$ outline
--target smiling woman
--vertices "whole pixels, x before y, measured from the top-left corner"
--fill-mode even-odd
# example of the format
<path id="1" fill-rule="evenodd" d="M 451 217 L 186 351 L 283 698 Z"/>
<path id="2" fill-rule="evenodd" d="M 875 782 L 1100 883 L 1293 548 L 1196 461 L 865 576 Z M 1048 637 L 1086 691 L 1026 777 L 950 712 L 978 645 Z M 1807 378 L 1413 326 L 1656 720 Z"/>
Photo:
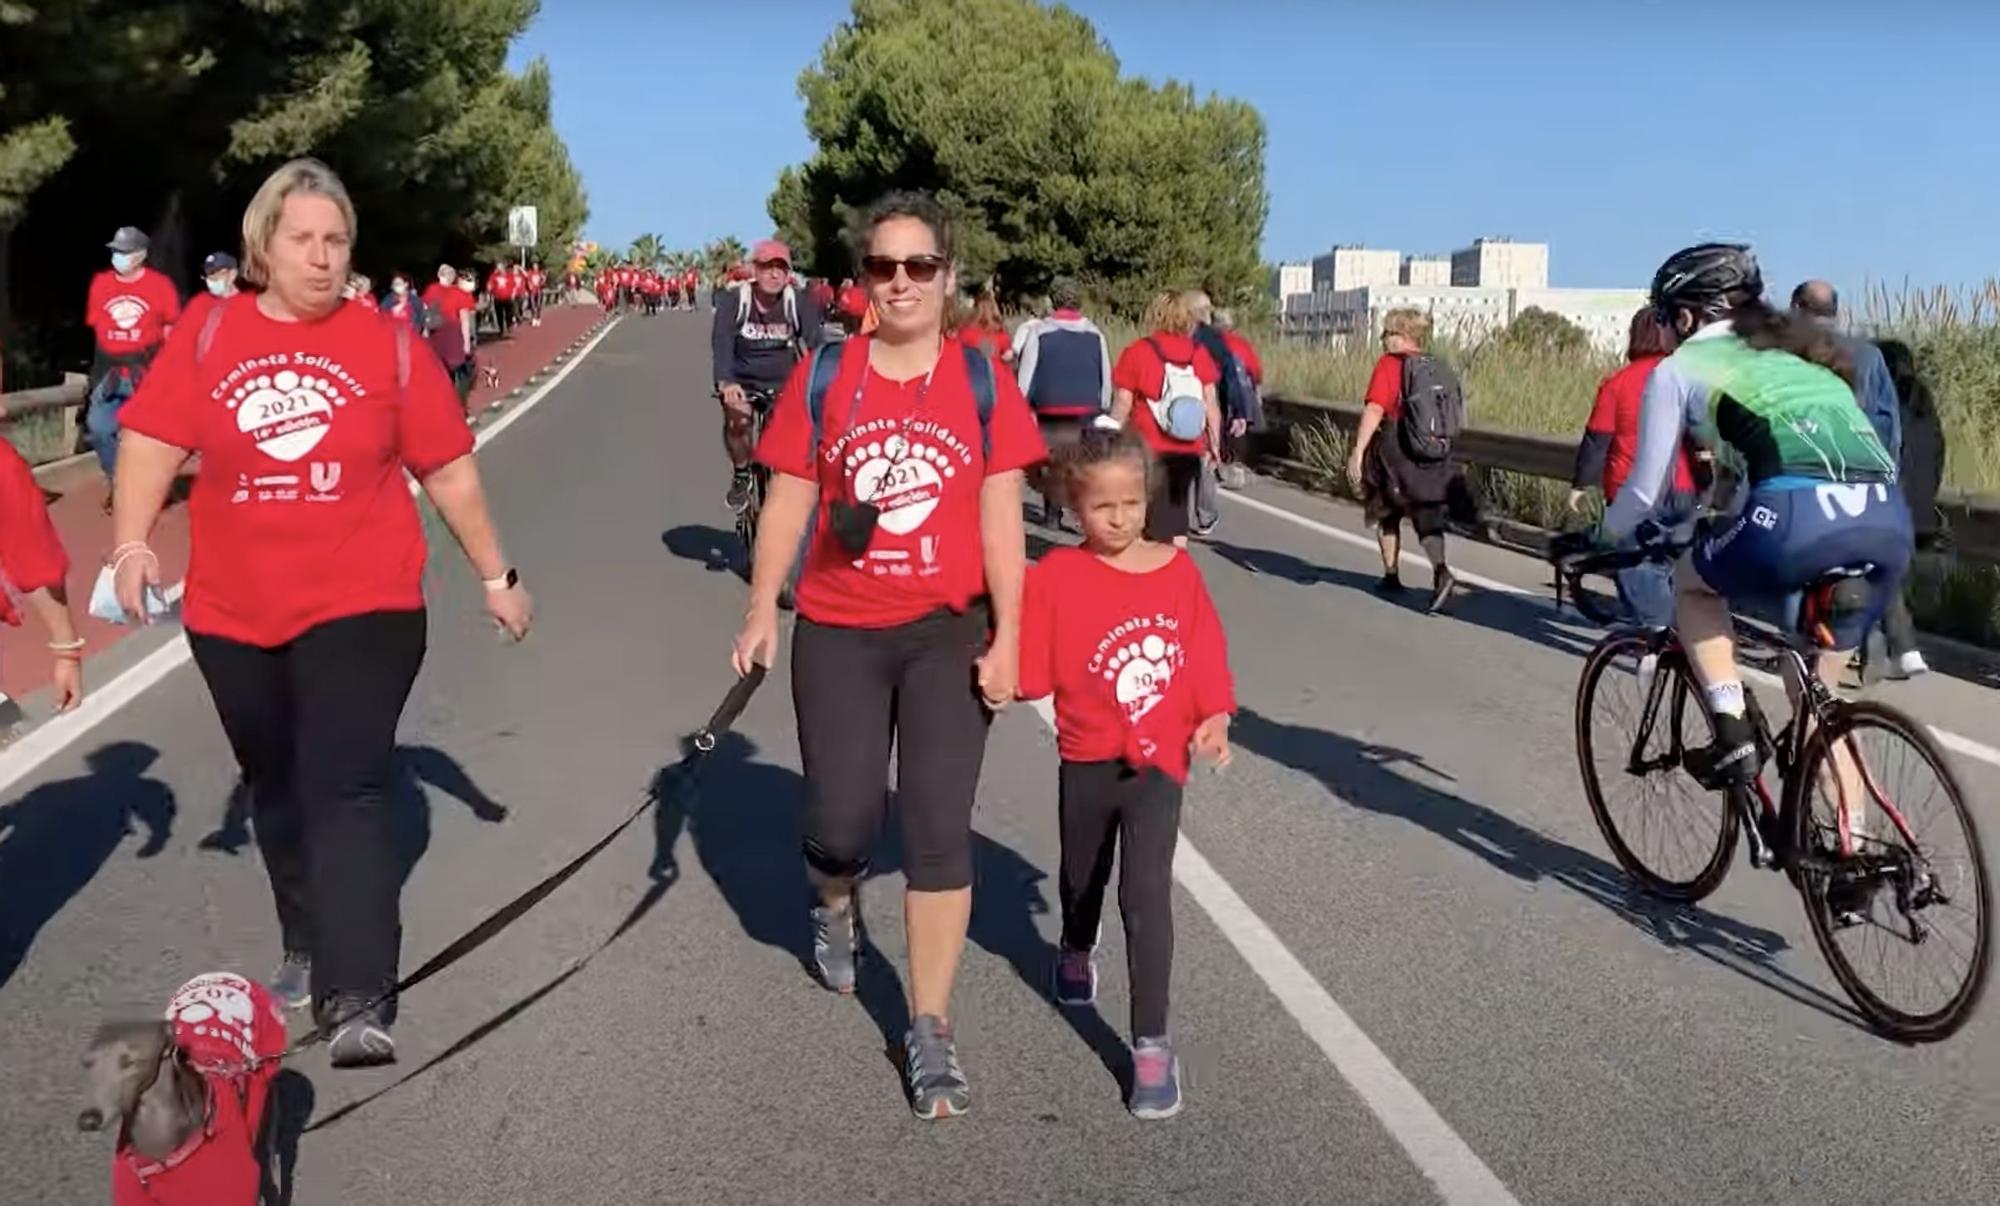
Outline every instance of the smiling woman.
<path id="1" fill-rule="evenodd" d="M 145 616 L 141 593 L 158 583 L 159 565 L 146 541 L 177 473 L 193 452 L 203 461 L 189 504 L 193 559 L 184 600 L 189 641 L 249 789 L 257 836 L 272 883 L 285 955 L 272 989 L 288 1007 L 320 1004 L 336 1067 L 393 1061 L 387 1012 L 373 1003 L 395 980 L 400 930 L 395 846 L 384 807 L 395 728 L 425 651 L 424 535 L 403 474 L 414 474 L 486 585 L 486 612 L 517 640 L 528 631 L 532 605 L 504 557 L 486 505 L 468 431 L 440 362 L 400 323 L 343 297 L 357 222 L 341 180 L 316 160 L 296 160 L 278 169 L 257 192 L 243 217 L 243 276 L 260 288 L 221 301 L 174 335 L 127 408 L 115 484 L 113 579 L 126 615 Z"/>

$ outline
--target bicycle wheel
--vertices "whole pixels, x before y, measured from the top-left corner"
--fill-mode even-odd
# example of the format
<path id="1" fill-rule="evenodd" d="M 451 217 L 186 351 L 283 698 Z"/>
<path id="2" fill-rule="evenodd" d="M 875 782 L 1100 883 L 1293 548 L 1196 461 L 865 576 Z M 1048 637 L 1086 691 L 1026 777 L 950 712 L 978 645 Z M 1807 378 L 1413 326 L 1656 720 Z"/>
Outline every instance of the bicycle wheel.
<path id="1" fill-rule="evenodd" d="M 1652 895 L 1679 902 L 1697 901 L 1714 891 L 1724 878 L 1738 838 L 1739 818 L 1724 794 L 1704 790 L 1682 766 L 1683 752 L 1710 740 L 1708 720 L 1686 668 L 1685 657 L 1676 647 L 1661 653 L 1651 672 L 1642 674 L 1642 661 L 1651 653 L 1651 639 L 1643 633 L 1627 632 L 1607 636 L 1588 656 L 1579 684 L 1575 716 L 1576 746 L 1585 790 L 1595 821 L 1619 864 Z"/>
<path id="2" fill-rule="evenodd" d="M 1990 962 L 1991 893 L 1976 826 L 1950 765 L 1923 726 L 1879 701 L 1840 704 L 1827 730 L 1813 734 L 1792 787 L 1793 847 L 1799 854 L 1800 890 L 1816 941 L 1839 983 L 1866 1017 L 1889 1036 L 1908 1042 L 1936 1041 L 1952 1035 L 1970 1017 L 1984 989 Z M 1842 853 L 1838 824 L 1839 798 L 1850 797 L 1851 853 Z M 1846 750 L 1854 768 L 1845 772 L 1835 750 Z"/>

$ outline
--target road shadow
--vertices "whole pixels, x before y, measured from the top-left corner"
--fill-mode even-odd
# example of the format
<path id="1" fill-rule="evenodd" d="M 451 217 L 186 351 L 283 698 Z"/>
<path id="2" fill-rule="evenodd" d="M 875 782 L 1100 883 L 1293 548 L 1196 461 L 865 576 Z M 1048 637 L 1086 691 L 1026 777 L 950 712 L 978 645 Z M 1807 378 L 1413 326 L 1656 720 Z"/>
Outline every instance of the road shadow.
<path id="1" fill-rule="evenodd" d="M 143 829 L 145 839 L 134 855 L 142 859 L 158 856 L 170 838 L 177 809 L 175 794 L 166 782 L 147 776 L 160 751 L 141 742 L 121 741 L 102 746 L 84 757 L 89 774 L 40 785 L 16 801 L 0 806 L 0 987 L 5 985 L 22 964 L 40 929 L 83 891 L 126 838 Z"/>
<path id="2" fill-rule="evenodd" d="M 731 572 L 747 579 L 747 557 L 738 534 L 733 530 L 724 530 L 694 523 L 669 529 L 660 534 L 662 543 L 671 554 L 679 558 L 701 564 L 708 572 Z"/>
<path id="3" fill-rule="evenodd" d="M 1788 973 L 1778 961 L 1790 945 L 1781 934 L 1697 907 L 1660 901 L 1643 894 L 1617 866 L 1552 838 L 1459 795 L 1424 783 L 1421 776 L 1450 780 L 1415 753 L 1314 728 L 1288 724 L 1244 708 L 1230 729 L 1240 747 L 1311 775 L 1349 806 L 1401 819 L 1446 840 L 1501 874 L 1529 883 L 1552 881 L 1591 901 L 1667 947 L 1689 951 L 1828 1016 L 1866 1030 L 1860 1017 L 1845 1003 Z"/>
<path id="4" fill-rule="evenodd" d="M 316 1101 L 316 1091 L 311 1080 L 296 1069 L 285 1068 L 273 1079 L 268 1100 L 267 1139 L 260 1158 L 261 1182 L 259 1201 L 262 1206 L 289 1206 L 293 1203 L 300 1142 Z"/>

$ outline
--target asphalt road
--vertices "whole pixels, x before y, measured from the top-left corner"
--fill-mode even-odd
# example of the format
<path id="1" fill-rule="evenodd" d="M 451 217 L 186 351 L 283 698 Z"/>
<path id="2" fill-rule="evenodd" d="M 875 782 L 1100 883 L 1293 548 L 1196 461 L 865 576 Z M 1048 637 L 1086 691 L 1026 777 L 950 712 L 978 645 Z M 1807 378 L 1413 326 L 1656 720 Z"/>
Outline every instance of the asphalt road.
<path id="1" fill-rule="evenodd" d="M 666 808 L 503 936 L 405 1002 L 395 1069 L 334 1073 L 315 1052 L 284 1074 L 284 1178 L 301 1206 L 433 1203 L 1151 1202 L 1990 1203 L 2000 1199 L 2000 1003 L 1947 1044 L 1907 1050 L 1861 1028 L 1830 978 L 1784 881 L 1742 866 L 1701 909 L 1666 909 L 1633 897 L 1592 825 L 1577 782 L 1569 712 L 1585 632 L 1531 598 L 1546 575 L 1504 552 L 1466 549 L 1463 566 L 1531 593 L 1473 590 L 1451 618 L 1428 618 L 1372 595 L 1372 553 L 1256 504 L 1355 533 L 1351 510 L 1261 485 L 1197 554 L 1229 630 L 1242 703 L 1236 766 L 1191 784 L 1180 875 L 1174 1026 L 1188 1064 L 1188 1110 L 1168 1123 L 1136 1123 L 1122 1108 L 1123 945 L 1108 919 L 1100 1010 L 1057 1012 L 1039 987 L 1055 925 L 1054 740 L 1033 709 L 1014 707 L 995 724 L 976 815 L 978 888 L 955 1021 L 976 1101 L 970 1118 L 934 1126 L 910 1119 L 883 1039 L 902 1028 L 900 879 L 888 857 L 864 897 L 879 959 L 853 1001 L 823 994 L 802 973 L 804 887 L 794 826 L 801 785 L 785 675 L 774 675 L 695 790 L 669 774 Z M 539 599 L 539 630 L 523 648 L 497 645 L 455 552 L 433 566 L 432 652 L 404 721 L 405 961 L 411 967 L 630 810 L 729 685 L 726 650 L 746 594 L 734 572 L 700 318 L 627 319 L 482 455 L 507 543 Z M 0 1203 L 92 1203 L 107 1197 L 107 1137 L 76 1133 L 82 1046 L 102 1016 L 152 1013 L 188 975 L 221 967 L 263 973 L 279 952 L 255 849 L 223 824 L 234 768 L 199 679 L 185 664 L 0 795 L 0 1070 Z M 1989 744 L 2000 721 L 1992 691 L 1958 682 L 1893 688 L 1927 719 Z M 1990 841 L 2000 841 L 1994 764 L 1964 757 Z"/>

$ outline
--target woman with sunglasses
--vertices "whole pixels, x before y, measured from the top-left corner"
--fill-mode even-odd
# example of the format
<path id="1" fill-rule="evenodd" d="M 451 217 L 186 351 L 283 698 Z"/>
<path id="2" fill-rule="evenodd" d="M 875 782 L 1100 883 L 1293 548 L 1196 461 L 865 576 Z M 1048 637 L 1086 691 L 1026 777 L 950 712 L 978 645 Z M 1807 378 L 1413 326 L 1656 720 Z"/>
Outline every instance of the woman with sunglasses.
<path id="1" fill-rule="evenodd" d="M 875 332 L 821 353 L 839 358 L 829 386 L 808 396 L 815 356 L 794 370 L 774 409 L 756 455 L 774 474 L 755 547 L 750 608 L 732 655 L 738 673 L 773 664 L 778 647 L 778 593 L 815 515 L 797 595 L 793 691 L 807 792 L 802 845 L 815 895 L 810 914 L 815 971 L 830 991 L 853 993 L 862 934 L 856 889 L 886 810 L 889 750 L 896 747 L 912 1025 L 906 1037 L 905 1074 L 912 1109 L 925 1120 L 963 1114 L 970 1102 L 948 1021 L 950 997 L 972 909 L 970 816 L 991 715 L 1015 697 L 1025 545 L 1020 499 L 1023 470 L 1046 455 L 1033 418 L 1010 373 L 962 345 L 945 324 L 956 285 L 951 225 L 935 199 L 899 193 L 876 204 L 863 228 L 860 250 L 867 290 L 881 318 Z"/>

